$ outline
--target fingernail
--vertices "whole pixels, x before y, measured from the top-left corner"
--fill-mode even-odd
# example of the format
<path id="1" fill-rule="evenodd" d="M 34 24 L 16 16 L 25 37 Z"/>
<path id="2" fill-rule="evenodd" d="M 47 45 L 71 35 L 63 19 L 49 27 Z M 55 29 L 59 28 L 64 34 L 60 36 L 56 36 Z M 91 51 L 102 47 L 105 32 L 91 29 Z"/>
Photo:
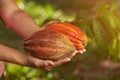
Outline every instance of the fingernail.
<path id="1" fill-rule="evenodd" d="M 51 62 L 51 65 L 54 65 L 54 62 Z"/>
<path id="2" fill-rule="evenodd" d="M 72 56 L 75 56 L 76 54 L 77 53 L 73 53 Z"/>
<path id="3" fill-rule="evenodd" d="M 86 52 L 86 49 L 83 49 L 84 52 Z"/>
<path id="4" fill-rule="evenodd" d="M 67 61 L 70 61 L 72 59 L 68 58 L 67 57 Z"/>
<path id="5" fill-rule="evenodd" d="M 54 65 L 54 62 L 50 61 L 45 65 L 51 66 Z"/>
<path id="6" fill-rule="evenodd" d="M 82 50 L 78 51 L 82 54 L 85 52 Z"/>
<path id="7" fill-rule="evenodd" d="M 76 51 L 75 49 L 75 53 L 78 53 L 77 49 Z"/>

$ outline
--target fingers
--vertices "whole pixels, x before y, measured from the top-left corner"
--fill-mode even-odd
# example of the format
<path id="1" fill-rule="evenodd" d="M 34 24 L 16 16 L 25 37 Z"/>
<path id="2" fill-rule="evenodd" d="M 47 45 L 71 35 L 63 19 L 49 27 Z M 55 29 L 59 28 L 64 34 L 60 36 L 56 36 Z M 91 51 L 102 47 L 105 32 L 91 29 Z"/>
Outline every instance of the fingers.
<path id="1" fill-rule="evenodd" d="M 43 60 L 30 56 L 28 56 L 27 61 L 27 66 L 34 67 L 41 69 L 43 69 L 49 71 L 53 68 L 69 61 L 70 61 L 71 58 L 68 57 L 58 61 L 54 62 L 50 60 Z M 72 57 L 76 54 L 74 53 L 70 56 Z"/>
<path id="2" fill-rule="evenodd" d="M 67 55 L 69 56 L 65 58 L 54 62 L 54 65 L 48 66 L 45 68 L 48 72 L 49 71 L 53 68 L 58 66 L 62 64 L 70 61 L 72 57 L 73 57 L 77 54 L 75 53 L 78 53 L 77 49 L 75 52 L 69 55 Z"/>
<path id="3" fill-rule="evenodd" d="M 44 63 L 43 69 L 48 70 L 46 71 L 50 71 L 53 67 L 55 64 L 53 61 L 46 60 Z"/>
<path id="4" fill-rule="evenodd" d="M 54 67 L 55 63 L 53 61 L 47 60 L 39 60 L 37 59 L 34 66 L 37 68 L 49 71 Z"/>
<path id="5" fill-rule="evenodd" d="M 57 61 L 53 63 L 50 62 L 52 61 L 47 61 L 46 60 L 45 65 L 44 69 L 48 71 L 49 71 L 53 68 L 67 62 L 71 60 L 70 58 L 64 58 L 64 59 Z"/>
<path id="6" fill-rule="evenodd" d="M 72 57 L 76 55 L 76 53 L 84 54 L 83 53 L 87 51 L 84 49 L 82 50 L 77 50 L 73 53 L 69 55 L 69 56 L 65 58 L 54 62 L 49 60 L 41 60 L 37 58 L 32 57 L 29 59 L 32 59 L 28 62 L 31 62 L 32 60 L 33 64 L 32 65 L 34 64 L 34 66 L 41 69 L 42 68 L 48 71 L 49 71 L 53 68 L 62 64 L 70 61 Z"/>
<path id="7" fill-rule="evenodd" d="M 53 68 L 58 66 L 62 64 L 70 61 L 73 56 L 75 56 L 78 51 L 76 50 L 75 52 L 71 54 L 67 57 L 63 59 L 59 60 L 55 62 L 54 61 L 54 65 L 48 66 L 45 68 L 48 72 L 49 71 Z"/>
<path id="8" fill-rule="evenodd" d="M 70 58 L 70 59 L 76 55 L 76 53 L 78 53 L 77 49 L 76 51 L 69 55 L 68 54 L 68 58 Z"/>
<path id="9" fill-rule="evenodd" d="M 53 66 L 55 63 L 52 61 L 46 60 L 44 64 L 44 66 Z"/>
<path id="10" fill-rule="evenodd" d="M 50 66 L 54 66 L 54 62 L 49 60 L 43 60 L 33 57 L 29 55 L 28 57 L 27 55 L 26 63 L 27 65 L 26 66 L 40 68 L 44 68 Z"/>
<path id="11" fill-rule="evenodd" d="M 63 60 L 56 61 L 54 67 L 58 66 L 62 64 L 70 61 L 71 59 L 67 57 L 68 58 L 61 59 Z"/>
<path id="12" fill-rule="evenodd" d="M 49 66 L 53 66 L 54 64 L 54 62 L 49 60 L 36 60 L 35 62 L 35 66 L 39 68 Z"/>
<path id="13" fill-rule="evenodd" d="M 64 58 L 64 59 L 54 62 L 54 65 L 50 66 L 48 66 L 45 68 L 48 72 L 49 71 L 53 68 L 62 64 L 67 62 L 71 60 L 70 58 Z"/>
<path id="14" fill-rule="evenodd" d="M 86 49 L 83 49 L 84 52 L 86 52 Z"/>
<path id="15" fill-rule="evenodd" d="M 84 54 L 85 51 L 86 53 L 86 49 L 82 49 L 84 50 L 78 50 L 78 53 L 83 54 Z"/>

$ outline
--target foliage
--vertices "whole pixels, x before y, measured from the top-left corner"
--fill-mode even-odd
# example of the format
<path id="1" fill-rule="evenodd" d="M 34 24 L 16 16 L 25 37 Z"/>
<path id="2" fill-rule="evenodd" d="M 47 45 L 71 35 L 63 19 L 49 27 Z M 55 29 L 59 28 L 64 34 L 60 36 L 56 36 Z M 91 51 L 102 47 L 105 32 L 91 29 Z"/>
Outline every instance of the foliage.
<path id="1" fill-rule="evenodd" d="M 61 0 L 17 0 L 17 2 L 21 9 L 25 10 L 26 12 L 30 14 L 39 25 L 43 27 L 44 26 L 48 23 L 52 21 L 56 21 L 56 20 L 65 22 L 70 22 L 76 25 L 82 29 L 87 35 L 89 40 L 86 53 L 82 55 L 78 55 L 73 58 L 72 61 L 53 69 L 52 71 L 48 72 L 36 69 L 25 67 L 19 65 L 11 64 L 7 64 L 6 67 L 6 76 L 7 80 L 74 80 L 119 80 L 120 78 L 120 62 L 119 64 L 120 58 L 120 22 L 119 24 L 120 18 L 119 8 L 120 6 L 120 1 L 118 0 L 107 0 L 101 1 L 93 0 L 93 3 L 88 0 L 84 1 L 80 0 L 66 0 L 64 4 L 60 4 L 64 2 Z M 22 40 L 12 31 L 2 26 L 5 26 L 2 21 L 0 21 L 0 25 L 3 27 L 0 27 L 0 39 L 1 43 L 2 43 L 20 50 L 24 53 L 24 51 L 21 44 Z M 16 43 L 18 43 L 13 45 L 14 41 Z M 12 35 L 12 39 L 10 38 Z M 9 36 L 6 35 L 9 34 Z"/>

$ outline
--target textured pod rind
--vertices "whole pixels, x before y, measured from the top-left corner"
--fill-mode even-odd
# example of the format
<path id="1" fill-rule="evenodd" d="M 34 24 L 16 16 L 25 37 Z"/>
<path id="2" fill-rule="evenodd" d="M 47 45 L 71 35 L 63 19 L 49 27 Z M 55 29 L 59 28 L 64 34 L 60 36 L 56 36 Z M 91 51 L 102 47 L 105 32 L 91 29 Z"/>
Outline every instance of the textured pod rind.
<path id="1" fill-rule="evenodd" d="M 31 37 L 25 39 L 23 45 L 24 49 L 28 52 L 33 56 L 41 59 L 50 60 L 54 60 L 52 61 L 58 60 L 64 58 L 68 56 L 75 51 L 75 48 L 71 41 L 70 41 L 68 37 L 61 33 L 54 31 L 48 30 L 50 31 L 46 30 L 42 30 L 44 31 L 40 31 L 36 32 L 30 36 Z"/>
<path id="2" fill-rule="evenodd" d="M 64 34 L 69 37 L 69 38 L 71 41 L 71 43 L 72 41 L 77 50 L 80 50 L 85 48 L 87 44 L 87 38 L 86 34 L 82 31 L 76 26 L 69 23 L 61 22 L 54 22 L 52 23 L 47 25 L 45 29 L 48 30 L 56 31 Z"/>

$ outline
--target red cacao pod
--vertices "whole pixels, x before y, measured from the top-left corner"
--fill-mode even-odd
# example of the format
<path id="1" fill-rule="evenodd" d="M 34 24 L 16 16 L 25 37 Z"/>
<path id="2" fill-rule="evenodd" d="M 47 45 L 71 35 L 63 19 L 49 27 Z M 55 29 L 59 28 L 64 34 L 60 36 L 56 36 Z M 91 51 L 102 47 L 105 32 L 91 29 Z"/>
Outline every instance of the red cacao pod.
<path id="1" fill-rule="evenodd" d="M 60 32 L 64 34 L 69 37 L 69 38 L 71 41 L 71 43 L 72 41 L 77 50 L 82 50 L 86 47 L 87 43 L 87 37 L 85 33 L 81 31 L 78 27 L 69 23 L 61 22 L 53 22 L 55 23 L 48 24 L 46 28 L 46 30 L 50 30 Z"/>
<path id="2" fill-rule="evenodd" d="M 54 31 L 48 30 L 50 31 L 44 30 L 42 31 L 40 31 L 36 32 L 28 38 L 25 39 L 23 45 L 25 50 L 31 54 L 32 56 L 42 59 L 49 60 L 54 60 L 52 61 L 57 60 L 58 60 L 66 57 L 75 51 L 75 47 L 74 46 L 67 36 L 61 33 Z"/>

